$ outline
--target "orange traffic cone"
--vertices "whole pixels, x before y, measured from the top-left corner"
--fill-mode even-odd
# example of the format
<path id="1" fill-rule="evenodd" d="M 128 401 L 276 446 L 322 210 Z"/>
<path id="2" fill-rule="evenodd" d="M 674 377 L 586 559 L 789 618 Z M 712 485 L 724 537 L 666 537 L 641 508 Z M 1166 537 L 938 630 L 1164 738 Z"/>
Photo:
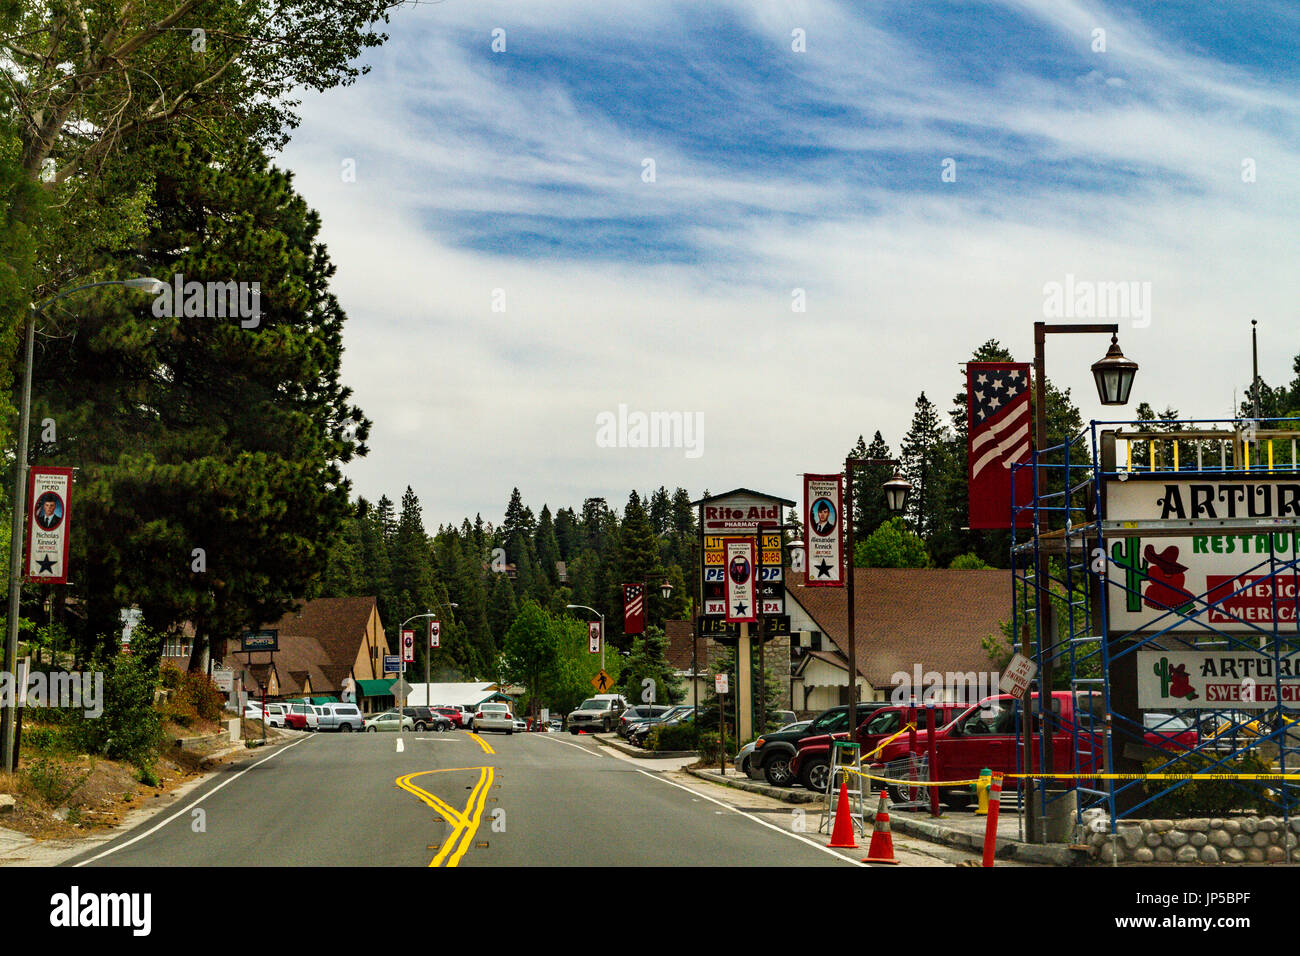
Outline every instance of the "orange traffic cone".
<path id="1" fill-rule="evenodd" d="M 835 820 L 831 842 L 827 847 L 838 848 L 857 848 L 847 792 L 847 780 L 842 777 L 840 791 L 835 816 Z"/>
<path id="2" fill-rule="evenodd" d="M 890 864 L 898 864 L 900 861 L 894 857 L 894 853 L 888 812 L 886 791 L 882 788 L 867 857 L 862 862 Z"/>

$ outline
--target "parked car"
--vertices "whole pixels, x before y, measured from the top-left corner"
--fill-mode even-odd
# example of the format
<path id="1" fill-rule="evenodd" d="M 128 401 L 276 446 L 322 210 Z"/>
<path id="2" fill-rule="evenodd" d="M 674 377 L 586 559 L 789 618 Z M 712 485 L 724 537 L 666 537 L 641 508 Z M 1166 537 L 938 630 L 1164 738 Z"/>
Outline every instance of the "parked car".
<path id="1" fill-rule="evenodd" d="M 941 779 L 958 780 L 976 779 L 984 768 L 1005 773 L 1017 773 L 1021 709 L 1009 695 L 996 695 L 971 706 L 945 726 L 935 731 L 919 730 L 916 735 L 916 756 L 923 758 L 929 751 L 929 736 L 933 734 L 937 766 Z M 1104 702 L 1100 692 L 1078 694 L 1081 711 L 1076 720 L 1072 691 L 1052 691 L 1050 716 L 1053 764 L 1057 769 L 1076 767 L 1085 772 L 1103 771 L 1103 737 L 1099 729 L 1104 722 Z M 877 767 L 911 754 L 909 736 L 905 735 L 884 746 L 872 766 Z M 973 797 L 967 788 L 941 791 L 940 798 L 954 807 L 967 805 Z M 1039 748 L 1033 747 L 1030 770 L 1040 769 Z M 1037 733 L 1038 715 L 1034 712 L 1031 731 Z M 1031 695 L 1030 709 L 1036 709 L 1037 693 Z M 891 787 L 896 799 L 902 796 L 898 788 Z M 1076 726 L 1078 749 L 1075 753 Z"/>
<path id="2" fill-rule="evenodd" d="M 871 752 L 892 735 L 911 724 L 915 724 L 919 731 L 927 727 L 927 708 L 910 705 L 881 706 L 860 722 L 856 737 L 864 759 L 870 759 Z M 814 792 L 825 792 L 829 777 L 831 740 L 848 740 L 846 731 L 830 735 L 808 735 L 798 741 L 796 752 L 790 763 L 791 774 L 807 789 Z M 966 704 L 947 703 L 936 705 L 934 710 L 937 726 L 942 727 L 968 708 Z"/>
<path id="3" fill-rule="evenodd" d="M 762 773 L 754 771 L 751 765 L 751 758 L 758 739 L 743 746 L 733 760 L 733 766 L 739 772 L 746 775 L 755 780 L 763 779 Z M 772 733 L 784 733 L 794 731 L 801 731 L 811 724 L 811 719 L 801 721 L 795 721 L 785 724 Z"/>
<path id="4" fill-rule="evenodd" d="M 411 718 L 414 722 L 415 731 L 424 731 L 428 729 L 439 731 L 446 731 L 451 730 L 453 725 L 451 719 L 439 713 L 435 713 L 430 707 L 417 706 L 401 708 L 401 713 Z"/>
<path id="5" fill-rule="evenodd" d="M 322 731 L 335 731 L 344 733 L 359 732 L 364 730 L 364 717 L 357 705 L 342 703 L 327 703 L 322 706 L 318 729 Z"/>
<path id="6" fill-rule="evenodd" d="M 615 730 L 618 735 L 626 738 L 629 731 L 633 726 L 665 716 L 674 709 L 671 705 L 640 705 L 629 708 L 622 713 L 616 725 Z"/>
<path id="7" fill-rule="evenodd" d="M 526 732 L 528 729 L 528 721 L 516 715 L 514 718 L 514 730 L 517 732 Z"/>
<path id="8" fill-rule="evenodd" d="M 1184 751 L 1192 749 L 1197 746 L 1198 736 L 1194 727 L 1186 720 L 1177 716 L 1165 713 L 1148 713 L 1143 716 L 1144 736 L 1145 742 L 1151 746 L 1174 751 Z"/>
<path id="9" fill-rule="evenodd" d="M 790 764 L 796 752 L 798 741 L 807 736 L 832 733 L 845 730 L 848 722 L 847 705 L 839 705 L 822 712 L 805 727 L 799 730 L 782 729 L 762 734 L 755 740 L 755 748 L 749 764 L 751 777 L 755 771 L 760 772 L 769 784 L 779 786 L 793 786 L 797 781 L 790 769 Z M 887 705 L 883 703 L 862 702 L 856 705 L 860 721 L 866 714 Z"/>
<path id="10" fill-rule="evenodd" d="M 243 715 L 244 719 L 262 720 L 264 715 L 263 709 L 260 701 L 249 700 L 244 707 Z"/>
<path id="11" fill-rule="evenodd" d="M 371 733 L 382 732 L 415 731 L 415 723 L 412 718 L 390 710 L 368 716 L 364 720 L 364 730 Z"/>
<path id="12" fill-rule="evenodd" d="M 266 703 L 264 713 L 264 721 L 268 726 L 284 728 L 286 725 L 286 705 L 279 703 Z"/>
<path id="13" fill-rule="evenodd" d="M 443 706 L 437 706 L 432 708 L 434 712 L 447 718 L 452 724 L 453 728 L 460 728 L 464 726 L 465 714 L 459 707 Z"/>
<path id="14" fill-rule="evenodd" d="M 475 717 L 476 709 L 472 706 L 467 704 L 465 705 L 457 705 L 462 715 L 461 728 L 471 731 L 476 729 Z"/>
<path id="15" fill-rule="evenodd" d="M 627 736 L 628 740 L 638 746 L 645 746 L 649 736 L 655 727 L 672 726 L 692 722 L 694 718 L 694 707 L 687 705 L 680 705 L 658 718 L 641 721 L 629 729 Z"/>
<path id="16" fill-rule="evenodd" d="M 284 705 L 286 709 L 285 720 L 285 725 L 291 728 L 305 731 L 318 729 L 319 723 L 319 717 L 312 705 L 304 703 L 289 703 Z"/>
<path id="17" fill-rule="evenodd" d="M 475 727 L 480 730 L 487 730 L 502 731 L 509 735 L 515 731 L 515 721 L 510 706 L 504 703 L 488 702 L 479 705 L 474 715 Z"/>
<path id="18" fill-rule="evenodd" d="M 583 731 L 590 732 L 602 731 L 607 733 L 613 730 L 616 723 L 624 711 L 628 709 L 628 702 L 621 695 L 605 694 L 589 698 L 568 715 L 567 722 L 570 733 L 575 735 Z"/>

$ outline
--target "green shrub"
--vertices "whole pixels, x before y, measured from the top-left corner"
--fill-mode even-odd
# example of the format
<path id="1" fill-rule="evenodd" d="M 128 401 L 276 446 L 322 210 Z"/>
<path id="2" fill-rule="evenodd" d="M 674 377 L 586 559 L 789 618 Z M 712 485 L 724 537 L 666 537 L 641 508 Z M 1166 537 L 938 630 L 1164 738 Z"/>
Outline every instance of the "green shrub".
<path id="1" fill-rule="evenodd" d="M 160 683 L 163 688 L 174 691 L 180 688 L 183 679 L 185 675 L 183 671 L 174 664 L 169 661 L 163 663 L 160 668 Z"/>
<path id="2" fill-rule="evenodd" d="M 737 752 L 738 748 L 735 738 L 729 735 L 726 738 L 724 754 L 719 755 L 719 735 L 714 732 L 702 732 L 700 736 L 699 752 L 702 760 L 707 762 L 716 763 L 723 759 L 728 759 Z"/>
<path id="3" fill-rule="evenodd" d="M 83 784 L 90 774 L 90 769 L 79 773 L 73 765 L 42 756 L 32 761 L 23 774 L 29 789 L 51 806 L 62 806 L 71 795 Z"/>
<path id="4" fill-rule="evenodd" d="M 87 717 L 79 711 L 74 712 L 70 727 L 72 737 L 84 752 L 127 761 L 138 765 L 151 758 L 162 742 L 162 714 L 154 707 L 154 693 L 159 681 L 158 665 L 145 663 L 155 659 L 157 638 L 148 632 L 142 624 L 132 634 L 132 654 L 116 654 L 100 665 L 104 672 L 103 712 L 97 717 Z"/>
<path id="5" fill-rule="evenodd" d="M 77 749 L 75 742 L 63 726 L 51 723 L 31 724 L 24 723 L 22 730 L 21 749 L 25 752 L 32 752 L 49 755 L 74 753 Z"/>
<path id="6" fill-rule="evenodd" d="M 681 724 L 657 726 L 652 729 L 647 740 L 647 749 L 654 751 L 687 751 L 694 750 L 696 746 L 696 729 L 689 721 Z M 716 733 L 714 737 L 716 742 Z"/>
<path id="7" fill-rule="evenodd" d="M 1263 803 L 1267 784 L 1262 782 L 1219 780 L 1207 780 L 1203 782 L 1188 782 L 1152 802 L 1148 807 L 1154 816 L 1171 819 L 1221 816 L 1233 810 L 1258 810 Z M 1161 769 L 1164 759 L 1157 758 L 1143 764 L 1147 773 L 1195 773 L 1205 771 L 1212 773 L 1272 773 L 1270 762 L 1256 752 L 1250 751 L 1239 761 L 1228 761 L 1209 771 L 1214 761 L 1210 756 L 1189 754 Z M 1170 786 L 1172 782 L 1155 780 L 1143 783 L 1147 794 L 1155 794 Z"/>
<path id="8" fill-rule="evenodd" d="M 166 687 L 171 687 L 172 691 L 167 701 L 161 705 L 163 718 L 188 727 L 197 720 L 215 721 L 219 719 L 224 705 L 224 697 L 207 675 L 200 672 L 183 672 L 170 664 L 164 664 L 161 670 L 161 682 Z"/>

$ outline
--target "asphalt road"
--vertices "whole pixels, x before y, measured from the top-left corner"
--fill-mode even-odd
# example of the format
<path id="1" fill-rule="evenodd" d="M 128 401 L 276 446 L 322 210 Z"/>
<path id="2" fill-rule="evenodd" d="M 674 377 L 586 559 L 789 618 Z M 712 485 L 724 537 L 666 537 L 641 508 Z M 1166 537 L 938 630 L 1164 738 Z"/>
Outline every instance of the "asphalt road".
<path id="1" fill-rule="evenodd" d="M 825 849 L 826 836 L 800 831 L 794 807 L 706 783 L 682 774 L 646 770 L 655 763 L 616 757 L 590 739 L 563 734 L 473 735 L 460 732 L 402 734 L 401 751 L 393 734 L 311 735 L 223 770 L 170 808 L 112 841 L 69 861 L 75 865 L 108 866 L 496 866 L 852 866 L 865 855 L 863 849 L 844 853 Z M 937 852 L 894 837 L 903 864 L 935 864 L 956 860 L 955 851 Z M 816 813 L 809 810 L 804 828 L 816 830 Z"/>

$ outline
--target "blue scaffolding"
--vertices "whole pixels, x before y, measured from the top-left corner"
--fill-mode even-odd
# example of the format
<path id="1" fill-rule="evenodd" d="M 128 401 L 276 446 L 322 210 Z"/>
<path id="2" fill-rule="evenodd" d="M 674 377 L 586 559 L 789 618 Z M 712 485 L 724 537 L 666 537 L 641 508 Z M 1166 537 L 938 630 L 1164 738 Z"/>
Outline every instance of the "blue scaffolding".
<path id="1" fill-rule="evenodd" d="M 1028 501 L 1012 508 L 1013 634 L 1039 668 L 1030 701 L 1034 769 L 1076 775 L 1033 790 L 1038 820 L 1072 809 L 1076 829 L 1088 809 L 1103 808 L 1113 834 L 1120 819 L 1144 813 L 1149 805 L 1192 781 L 1096 780 L 1082 775 L 1140 761 L 1150 773 L 1221 773 L 1252 752 L 1282 774 L 1300 765 L 1300 702 L 1284 700 L 1283 673 L 1300 669 L 1300 516 L 1261 518 L 1236 516 L 1212 520 L 1150 520 L 1106 513 L 1106 484 L 1130 480 L 1252 479 L 1300 476 L 1300 419 L 1096 422 L 1060 445 L 1035 451 L 1030 461 L 1012 468 L 1012 489 L 1032 485 Z M 1273 702 L 1264 709 L 1178 710 L 1143 716 L 1137 709 L 1136 692 L 1125 698 L 1124 714 L 1115 711 L 1115 677 L 1134 668 L 1139 651 L 1202 651 L 1227 650 L 1258 659 L 1259 672 L 1274 675 Z M 1139 582 L 1146 576 L 1136 552 L 1143 539 L 1200 536 L 1248 536 L 1256 545 L 1251 561 L 1243 561 L 1231 584 L 1209 589 L 1133 628 L 1114 630 L 1109 607 L 1117 592 L 1140 597 Z M 1300 800 L 1300 788 L 1289 782 L 1251 791 L 1289 824 Z M 1270 613 L 1257 623 L 1222 610 L 1245 593 L 1270 595 Z M 1072 703 L 1068 717 L 1055 694 L 1043 692 L 1045 679 Z M 1024 772 L 1024 752 L 1017 747 L 1017 770 Z M 1128 452 L 1120 462 L 1119 443 Z"/>

